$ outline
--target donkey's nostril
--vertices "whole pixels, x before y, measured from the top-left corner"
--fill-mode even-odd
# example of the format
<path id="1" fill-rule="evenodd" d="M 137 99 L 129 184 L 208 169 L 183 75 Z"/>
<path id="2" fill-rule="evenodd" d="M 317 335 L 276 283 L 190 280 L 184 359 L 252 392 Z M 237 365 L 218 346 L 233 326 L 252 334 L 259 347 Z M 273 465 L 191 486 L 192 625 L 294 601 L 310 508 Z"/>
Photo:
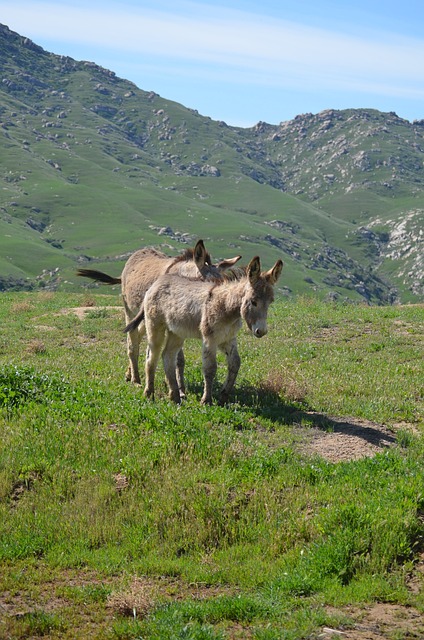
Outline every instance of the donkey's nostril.
<path id="1" fill-rule="evenodd" d="M 266 330 L 258 328 L 256 328 L 254 332 L 254 335 L 259 338 L 266 334 Z"/>

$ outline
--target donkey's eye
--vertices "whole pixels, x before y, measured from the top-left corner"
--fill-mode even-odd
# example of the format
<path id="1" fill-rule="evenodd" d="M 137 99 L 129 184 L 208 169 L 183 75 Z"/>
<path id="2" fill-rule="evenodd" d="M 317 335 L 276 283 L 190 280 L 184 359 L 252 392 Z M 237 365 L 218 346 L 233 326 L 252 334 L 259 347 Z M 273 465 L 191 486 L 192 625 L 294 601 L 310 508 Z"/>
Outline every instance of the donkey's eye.
<path id="1" fill-rule="evenodd" d="M 257 307 L 257 303 L 258 304 L 256 300 L 252 300 L 251 303 L 251 304 L 253 307 Z"/>

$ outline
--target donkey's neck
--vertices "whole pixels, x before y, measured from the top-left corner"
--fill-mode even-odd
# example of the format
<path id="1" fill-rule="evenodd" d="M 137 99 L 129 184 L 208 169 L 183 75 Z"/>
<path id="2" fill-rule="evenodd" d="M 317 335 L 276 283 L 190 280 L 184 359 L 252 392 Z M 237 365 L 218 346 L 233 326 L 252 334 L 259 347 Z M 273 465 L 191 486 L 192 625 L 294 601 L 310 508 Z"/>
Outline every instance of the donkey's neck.
<path id="1" fill-rule="evenodd" d="M 208 301 L 208 305 L 210 308 L 219 309 L 222 316 L 231 317 L 240 316 L 240 311 L 248 282 L 247 278 L 243 278 L 239 281 L 233 281 L 221 284 L 215 287 L 211 290 L 211 294 Z"/>
<path id="2" fill-rule="evenodd" d="M 236 282 L 228 282 L 212 287 L 209 291 L 205 304 L 200 325 L 200 329 L 203 339 L 211 340 L 221 344 L 233 340 L 237 334 L 241 326 L 242 321 L 241 316 L 241 308 L 248 283 L 248 279 L 244 278 Z"/>

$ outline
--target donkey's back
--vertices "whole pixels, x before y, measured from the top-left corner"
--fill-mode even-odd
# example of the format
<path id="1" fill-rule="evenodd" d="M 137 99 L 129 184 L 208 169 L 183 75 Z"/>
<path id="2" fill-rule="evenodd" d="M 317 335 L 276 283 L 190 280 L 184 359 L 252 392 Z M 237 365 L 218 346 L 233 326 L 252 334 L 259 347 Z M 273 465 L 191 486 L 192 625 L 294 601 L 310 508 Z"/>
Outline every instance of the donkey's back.
<path id="1" fill-rule="evenodd" d="M 172 258 L 153 248 L 144 248 L 135 252 L 128 260 L 121 275 L 122 285 L 122 294 L 128 315 L 135 314 L 142 304 L 146 293 L 150 286 L 156 281 L 158 277 L 166 273 L 167 269 L 171 268 L 175 258 Z"/>
<path id="2" fill-rule="evenodd" d="M 155 282 L 146 294 L 142 313 L 147 318 L 152 331 L 156 327 L 164 328 L 183 339 L 192 338 L 201 338 L 200 328 L 205 309 L 205 304 L 210 295 L 211 290 L 215 285 L 209 282 L 184 278 L 174 275 L 163 275 Z"/>
<path id="3" fill-rule="evenodd" d="M 170 257 L 153 248 L 146 248 L 136 251 L 128 260 L 122 273 L 122 295 L 130 316 L 134 317 L 142 305 L 147 291 L 156 281 L 159 277 L 169 274 L 174 274 L 184 278 L 195 280 L 205 280 L 212 281 L 222 279 L 223 273 L 232 267 L 239 260 L 240 256 L 221 261 L 217 264 L 213 264 L 210 254 L 206 250 L 202 241 L 198 241 L 194 248 L 189 248 L 177 257 Z"/>

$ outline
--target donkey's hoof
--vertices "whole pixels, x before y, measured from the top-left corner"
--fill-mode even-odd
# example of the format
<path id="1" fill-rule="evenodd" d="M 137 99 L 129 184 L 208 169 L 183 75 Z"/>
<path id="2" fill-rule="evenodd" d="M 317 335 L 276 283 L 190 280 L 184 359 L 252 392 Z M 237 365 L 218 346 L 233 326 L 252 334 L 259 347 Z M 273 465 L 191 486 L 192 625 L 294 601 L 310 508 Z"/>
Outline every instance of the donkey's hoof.
<path id="1" fill-rule="evenodd" d="M 129 382 L 133 382 L 136 377 L 133 373 L 132 368 L 129 366 L 128 366 L 125 373 L 125 380 Z"/>
<path id="2" fill-rule="evenodd" d="M 175 392 L 171 391 L 172 392 L 169 392 L 169 399 L 177 404 L 181 404 L 181 400 L 180 393 L 179 391 Z"/>
<path id="3" fill-rule="evenodd" d="M 146 387 L 144 390 L 144 395 L 147 399 L 148 398 L 154 399 L 154 391 Z"/>

